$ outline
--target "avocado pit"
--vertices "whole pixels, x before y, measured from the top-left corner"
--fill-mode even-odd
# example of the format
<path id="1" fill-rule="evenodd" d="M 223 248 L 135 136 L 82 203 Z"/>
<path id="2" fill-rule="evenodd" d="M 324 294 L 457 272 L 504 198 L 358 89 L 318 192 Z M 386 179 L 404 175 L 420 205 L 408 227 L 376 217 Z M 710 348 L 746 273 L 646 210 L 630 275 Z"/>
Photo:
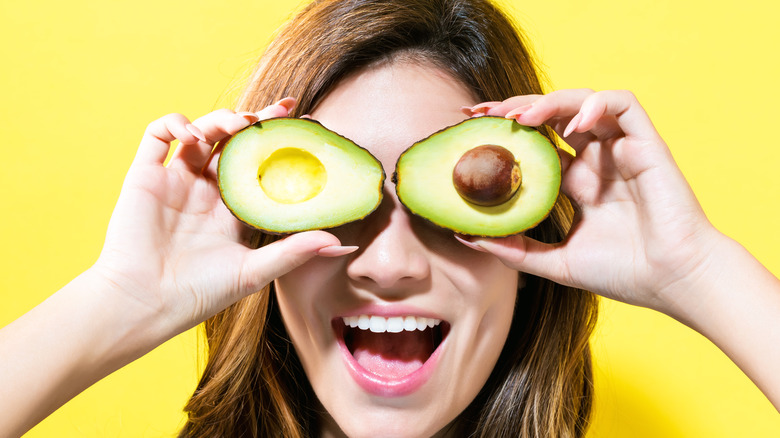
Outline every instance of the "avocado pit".
<path id="1" fill-rule="evenodd" d="M 453 169 L 452 176 L 453 185 L 460 196 L 467 201 L 474 204 L 484 206 L 493 206 L 501 204 L 509 200 L 518 190 L 522 182 L 522 176 L 519 164 L 512 153 L 504 147 L 492 144 L 485 144 L 468 150 L 462 155 Z"/>

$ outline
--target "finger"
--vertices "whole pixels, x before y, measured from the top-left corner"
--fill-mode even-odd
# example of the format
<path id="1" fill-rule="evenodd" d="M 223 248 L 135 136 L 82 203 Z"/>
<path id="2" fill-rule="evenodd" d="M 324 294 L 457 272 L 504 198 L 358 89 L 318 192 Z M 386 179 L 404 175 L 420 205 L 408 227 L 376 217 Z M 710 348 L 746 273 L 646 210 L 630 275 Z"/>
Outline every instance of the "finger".
<path id="1" fill-rule="evenodd" d="M 546 278 L 560 284 L 571 285 L 571 276 L 562 254 L 563 248 L 558 244 L 547 244 L 523 235 L 514 235 L 509 237 L 493 239 L 477 238 L 467 238 L 469 248 L 475 246 L 486 252 L 491 253 L 507 266 L 518 271 Z"/>
<path id="2" fill-rule="evenodd" d="M 169 114 L 154 121 L 147 126 L 134 160 L 134 164 L 153 164 L 162 165 L 166 158 L 170 149 L 172 141 L 177 139 L 183 144 L 196 144 L 199 140 L 196 136 L 197 130 L 187 129 L 189 121 L 186 117 L 180 114 Z"/>
<path id="3" fill-rule="evenodd" d="M 530 94 L 528 95 L 523 95 L 511 97 L 496 105 L 492 105 L 486 113 L 487 115 L 504 117 L 511 111 L 531 104 L 541 97 L 541 95 L 535 94 Z"/>
<path id="4" fill-rule="evenodd" d="M 237 112 L 227 109 L 220 109 L 209 113 L 193 121 L 192 124 L 199 128 L 206 138 L 206 142 L 212 145 L 222 140 L 226 137 L 234 134 L 240 130 L 258 121 L 259 117 L 255 113 L 249 112 Z"/>
<path id="5" fill-rule="evenodd" d="M 560 136 L 571 119 L 579 110 L 586 97 L 594 93 L 592 89 L 572 89 L 555 91 L 545 95 L 531 94 L 511 97 L 497 105 L 491 107 L 487 114 L 515 119 L 518 123 L 528 126 L 540 126 L 544 124 L 552 127 Z M 586 134 L 578 134 L 566 139 L 568 144 L 577 151 L 590 141 L 594 139 L 595 135 L 588 133 Z"/>
<path id="6" fill-rule="evenodd" d="M 296 99 L 288 97 L 270 105 L 255 113 L 250 113 L 243 112 L 237 114 L 242 116 L 253 123 L 275 117 L 287 117 L 296 104 Z M 233 126 L 232 129 L 223 129 L 222 136 L 211 150 L 209 156 L 201 168 L 202 174 L 208 178 L 216 179 L 217 175 L 218 159 L 225 144 L 230 140 L 231 136 L 238 132 L 242 127 Z M 222 128 L 227 128 L 227 125 L 221 125 Z M 248 117 L 249 113 L 252 117 Z"/>
<path id="7" fill-rule="evenodd" d="M 178 146 L 167 167 L 183 169 L 199 173 L 206 167 L 213 150 L 215 143 L 257 121 L 258 117 L 253 113 L 236 113 L 227 109 L 220 109 L 205 115 L 192 122 L 190 129 L 200 134 L 200 141 L 191 144 L 183 143 Z"/>
<path id="8" fill-rule="evenodd" d="M 264 108 L 256 113 L 260 120 L 263 120 L 276 117 L 288 117 L 291 111 L 293 110 L 297 103 L 296 99 L 291 97 L 287 97 L 275 103 Z"/>
<path id="9" fill-rule="evenodd" d="M 575 133 L 573 128 L 578 122 L 579 112 L 584 102 L 597 92 L 591 89 L 567 89 L 552 92 L 543 96 L 539 96 L 537 100 L 524 106 L 516 108 L 508 112 L 505 116 L 513 118 L 519 123 L 528 126 L 539 126 L 545 124 L 551 127 L 575 150 L 579 152 L 592 141 L 599 137 L 622 135 L 616 120 L 610 116 L 597 120 L 598 124 L 593 126 L 588 130 L 579 130 Z"/>
<path id="10" fill-rule="evenodd" d="M 296 268 L 318 255 L 321 250 L 323 257 L 335 257 L 347 254 L 357 249 L 353 247 L 342 247 L 339 240 L 333 235 L 324 231 L 310 231 L 295 234 L 250 252 L 243 269 L 242 278 L 247 278 L 246 293 L 252 293 L 258 290 L 266 284 Z"/>
<path id="11" fill-rule="evenodd" d="M 483 102 L 473 106 L 469 107 L 461 107 L 462 112 L 470 117 L 475 117 L 479 116 L 486 115 L 489 110 L 493 107 L 498 105 L 502 102 L 496 101 L 490 101 L 488 102 Z"/>
<path id="12" fill-rule="evenodd" d="M 229 136 L 216 144 L 201 171 L 204 176 L 209 179 L 216 180 L 218 176 L 217 173 L 218 165 L 221 154 L 224 147 L 229 141 L 233 136 Z"/>
<path id="13" fill-rule="evenodd" d="M 563 179 L 565 180 L 568 170 L 572 163 L 575 158 L 574 156 L 564 149 L 558 148 L 558 154 L 560 159 L 561 167 L 561 174 Z"/>
<path id="14" fill-rule="evenodd" d="M 553 119 L 570 118 L 577 114 L 586 98 L 595 92 L 590 89 L 568 89 L 562 90 L 554 91 L 543 96 L 539 96 L 535 101 L 528 102 L 524 105 L 520 105 L 507 112 L 505 116 L 514 118 L 520 123 L 527 126 L 539 126 L 548 122 Z"/>
<path id="15" fill-rule="evenodd" d="M 658 134 L 649 117 L 634 94 L 626 90 L 608 90 L 595 93 L 585 99 L 577 115 L 578 119 L 573 119 L 570 127 L 566 129 L 575 132 L 585 132 L 593 129 L 600 119 L 606 116 L 614 116 L 620 128 L 625 135 L 641 140 L 654 140 L 658 139 Z"/>
<path id="16" fill-rule="evenodd" d="M 504 117 L 507 112 L 517 107 L 525 105 L 532 102 L 537 99 L 540 95 L 522 95 L 520 96 L 516 96 L 503 101 L 489 101 L 480 103 L 470 107 L 466 106 L 459 108 L 463 113 L 470 117 L 476 117 L 486 115 Z"/>
<path id="17" fill-rule="evenodd" d="M 287 97 L 255 113 L 249 112 L 239 112 L 237 113 L 227 109 L 222 109 L 214 111 L 193 121 L 193 125 L 197 126 L 204 134 L 208 142 L 213 145 L 228 138 L 244 128 L 259 121 L 274 117 L 286 117 L 295 106 L 296 102 L 294 98 Z"/>

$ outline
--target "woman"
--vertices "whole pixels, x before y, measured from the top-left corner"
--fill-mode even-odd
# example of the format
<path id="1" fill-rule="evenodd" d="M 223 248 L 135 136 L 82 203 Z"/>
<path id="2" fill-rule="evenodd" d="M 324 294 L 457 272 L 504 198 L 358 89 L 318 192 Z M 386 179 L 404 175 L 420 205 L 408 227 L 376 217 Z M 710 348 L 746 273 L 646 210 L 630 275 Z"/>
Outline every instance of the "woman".
<path id="1" fill-rule="evenodd" d="M 568 90 L 542 95 L 531 61 L 505 19 L 483 2 L 425 2 L 421 5 L 334 1 L 315 3 L 279 35 L 264 59 L 238 107 L 243 112 L 217 111 L 191 123 L 175 114 L 150 124 L 126 181 L 99 261 L 87 272 L 2 332 L 2 351 L 22 352 L 3 364 L 3 375 L 18 375 L 4 398 L 2 432 L 16 435 L 98 379 L 139 356 L 170 337 L 207 319 L 210 359 L 201 384 L 187 407 L 191 417 L 183 436 L 364 435 L 380 431 L 388 435 L 581 436 L 586 428 L 591 396 L 587 338 L 595 317 L 595 299 L 574 286 L 665 312 L 702 332 L 728 353 L 778 406 L 778 383 L 770 365 L 778 362 L 774 338 L 761 331 L 780 313 L 777 281 L 741 248 L 711 227 L 643 110 L 629 93 Z M 395 201 L 389 184 L 384 204 L 368 219 L 339 229 L 297 234 L 257 250 L 248 249 L 261 239 L 236 222 L 222 206 L 214 185 L 212 145 L 261 118 L 307 114 L 369 149 L 390 170 L 404 146 L 465 117 L 458 109 L 466 105 L 468 115 L 510 116 L 526 126 L 551 125 L 579 153 L 576 159 L 563 152 L 564 191 L 577 205 L 576 227 L 567 236 L 571 211 L 563 197 L 548 221 L 527 235 L 503 239 L 466 239 L 419 224 Z M 410 316 L 440 319 L 449 328 L 438 350 L 420 367 L 429 374 L 410 383 L 404 370 L 388 376 L 371 364 L 382 361 L 362 351 L 343 352 L 338 318 L 357 314 L 381 317 Z M 736 304 L 727 292 L 743 289 L 746 277 L 754 284 Z M 182 142 L 167 168 L 162 166 L 171 140 Z M 368 372 L 348 370 L 351 355 Z M 42 352 L 63 362 L 34 360 Z M 722 321 L 751 321 L 733 329 Z M 273 290 L 257 291 L 273 280 Z"/>
<path id="2" fill-rule="evenodd" d="M 514 306 L 519 276 L 496 259 L 462 246 L 451 235 L 411 220 L 391 194 L 393 186 L 388 182 L 385 204 L 369 220 L 332 230 L 342 244 L 360 246 L 360 251 L 337 261 L 313 262 L 275 281 L 275 293 L 255 295 L 208 325 L 209 337 L 237 339 L 241 346 L 218 341 L 210 345 L 210 361 L 198 391 L 190 403 L 191 420 L 186 433 L 196 435 L 233 435 L 238 430 L 259 428 L 261 436 L 295 427 L 278 421 L 287 417 L 304 422 L 304 429 L 318 427 L 314 403 L 319 400 L 349 436 L 359 436 L 378 427 L 413 436 L 431 435 L 449 423 L 470 404 L 486 381 L 502 347 L 514 307 L 519 310 L 501 364 L 460 424 L 451 427 L 469 430 L 479 423 L 488 437 L 500 430 L 558 430 L 581 435 L 587 422 L 591 400 L 590 363 L 587 339 L 595 321 L 596 303 L 591 294 L 537 279 L 530 280 Z M 391 174 L 398 156 L 407 146 L 464 118 L 459 107 L 513 95 L 542 93 L 532 62 L 506 18 L 483 2 L 318 2 L 287 26 L 268 50 L 238 107 L 251 112 L 288 95 L 299 99 L 292 116 L 307 114 L 370 150 Z M 332 333 L 331 318 L 373 313 L 398 316 L 435 315 L 452 328 L 445 342 L 463 345 L 457 355 L 444 348 L 431 381 L 412 395 L 403 394 L 403 407 L 374 407 L 364 392 L 388 394 L 388 388 L 352 388 L 336 376 L 343 372 L 342 358 L 332 354 L 340 334 L 319 337 L 311 333 Z M 244 334 L 247 323 L 234 320 L 233 314 L 256 314 L 251 326 L 263 326 L 265 316 L 256 312 L 269 306 L 277 331 L 283 318 L 304 369 L 288 351 L 287 334 L 269 331 L 254 338 Z M 562 199 L 549 221 L 535 231 L 538 237 L 552 242 L 561 240 L 570 224 L 571 207 Z M 460 309 L 483 309 L 483 314 L 454 314 L 434 304 L 457 302 Z M 233 366 L 248 369 L 244 379 L 213 380 Z M 504 324 L 478 332 L 475 322 L 487 317 Z M 307 303 L 316 303 L 321 315 L 306 310 Z M 456 278 L 459 270 L 474 279 L 441 281 Z M 254 347 L 270 343 L 274 355 Z M 229 393 L 234 403 L 216 403 Z M 264 406 L 265 418 L 259 418 L 255 406 Z M 397 310 L 397 305 L 413 306 L 412 310 Z M 392 418 L 387 426 L 377 416 Z M 530 401 L 536 398 L 546 399 L 544 405 Z M 343 290 L 353 290 L 352 297 L 344 297 Z M 327 303 L 341 304 L 325 311 Z M 506 413 L 509 399 L 515 406 Z M 448 287 L 459 291 L 447 295 Z M 258 380 L 274 384 L 255 385 Z"/>

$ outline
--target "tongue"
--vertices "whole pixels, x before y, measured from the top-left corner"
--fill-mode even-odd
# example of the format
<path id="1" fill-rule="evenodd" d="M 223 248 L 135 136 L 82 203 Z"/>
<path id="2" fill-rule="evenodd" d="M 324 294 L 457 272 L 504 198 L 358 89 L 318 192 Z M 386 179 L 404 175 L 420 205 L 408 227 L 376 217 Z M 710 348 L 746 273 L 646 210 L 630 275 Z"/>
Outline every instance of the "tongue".
<path id="1" fill-rule="evenodd" d="M 410 374 L 420 368 L 433 352 L 433 342 L 430 328 L 423 331 L 405 331 L 398 333 L 375 333 L 365 330 L 355 330 L 352 345 L 353 356 L 362 367 L 376 375 L 391 378 L 399 378 Z"/>

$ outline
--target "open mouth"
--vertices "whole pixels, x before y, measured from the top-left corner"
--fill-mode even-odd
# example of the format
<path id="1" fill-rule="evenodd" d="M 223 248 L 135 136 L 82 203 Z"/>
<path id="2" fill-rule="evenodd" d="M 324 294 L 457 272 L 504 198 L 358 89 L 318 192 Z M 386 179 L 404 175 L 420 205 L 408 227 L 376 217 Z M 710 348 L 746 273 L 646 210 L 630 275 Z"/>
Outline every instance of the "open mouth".
<path id="1" fill-rule="evenodd" d="M 368 315 L 361 315 L 333 319 L 333 326 L 342 347 L 343 352 L 348 354 L 347 360 L 358 382 L 372 392 L 387 395 L 401 395 L 388 393 L 407 392 L 420 386 L 428 377 L 433 366 L 430 361 L 446 338 L 450 330 L 450 323 L 436 319 L 412 316 L 401 316 L 387 317 Z M 428 372 L 422 372 L 425 368 L 429 368 Z"/>

